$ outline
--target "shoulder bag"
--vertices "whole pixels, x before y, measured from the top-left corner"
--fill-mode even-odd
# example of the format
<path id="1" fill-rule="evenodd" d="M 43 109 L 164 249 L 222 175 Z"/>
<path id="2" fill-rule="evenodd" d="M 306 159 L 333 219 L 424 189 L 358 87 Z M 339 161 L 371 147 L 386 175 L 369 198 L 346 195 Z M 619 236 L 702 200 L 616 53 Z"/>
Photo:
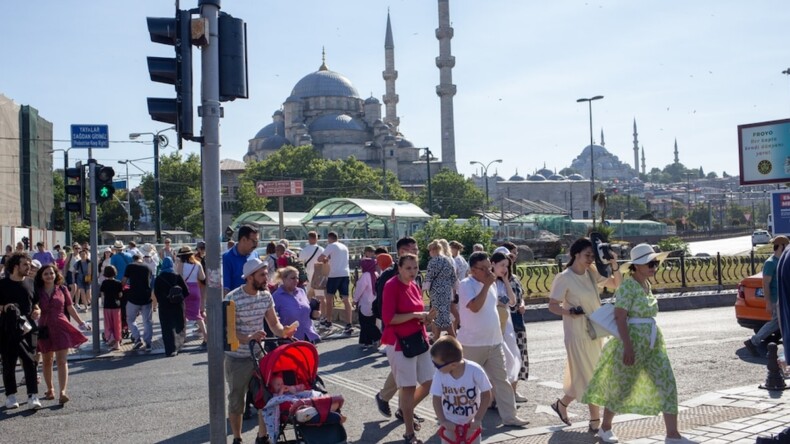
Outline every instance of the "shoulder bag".
<path id="1" fill-rule="evenodd" d="M 585 315 L 587 333 L 591 339 L 600 339 L 614 334 L 617 338 L 617 328 L 614 316 L 614 304 L 602 304 L 599 308 L 589 315 Z M 594 287 L 596 295 L 600 304 L 600 298 L 595 281 L 588 269 L 587 274 Z M 613 327 L 615 334 L 609 329 Z"/>
<path id="2" fill-rule="evenodd" d="M 399 337 L 398 340 L 404 357 L 411 358 L 418 356 L 428 351 L 430 346 L 426 340 L 422 329 L 412 334 L 404 337 Z"/>

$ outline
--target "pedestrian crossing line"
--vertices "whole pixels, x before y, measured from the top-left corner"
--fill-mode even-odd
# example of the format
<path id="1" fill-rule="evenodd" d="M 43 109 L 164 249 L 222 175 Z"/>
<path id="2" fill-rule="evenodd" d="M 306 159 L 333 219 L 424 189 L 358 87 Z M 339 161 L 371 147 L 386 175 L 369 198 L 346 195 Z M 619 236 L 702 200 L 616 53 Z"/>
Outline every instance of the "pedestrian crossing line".
<path id="1" fill-rule="evenodd" d="M 378 390 L 365 385 L 353 381 L 337 375 L 321 375 L 321 378 L 326 382 L 331 382 L 355 392 L 367 396 L 374 400 Z M 419 405 L 415 407 L 415 412 L 419 413 L 424 417 L 432 421 L 438 421 L 432 408 L 429 408 Z M 398 396 L 396 395 L 391 401 L 397 405 L 398 401 Z"/>

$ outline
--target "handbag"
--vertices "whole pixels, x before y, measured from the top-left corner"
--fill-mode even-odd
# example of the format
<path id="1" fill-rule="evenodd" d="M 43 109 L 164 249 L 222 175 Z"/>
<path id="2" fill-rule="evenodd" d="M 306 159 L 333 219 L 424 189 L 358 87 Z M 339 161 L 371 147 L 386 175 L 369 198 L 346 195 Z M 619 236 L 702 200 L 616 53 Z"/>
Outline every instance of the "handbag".
<path id="1" fill-rule="evenodd" d="M 328 280 L 329 267 L 329 263 L 322 263 L 320 262 L 315 264 L 313 277 L 310 283 L 311 288 L 315 289 L 320 290 L 326 289 L 326 285 Z"/>
<path id="2" fill-rule="evenodd" d="M 46 340 L 50 338 L 49 330 L 48 326 L 39 326 L 37 332 L 37 338 L 40 340 Z"/>
<path id="3" fill-rule="evenodd" d="M 600 324 L 601 322 L 605 324 L 609 322 L 614 326 L 615 333 L 617 329 L 614 317 L 614 305 L 610 304 L 602 304 L 599 308 L 589 315 L 585 315 L 586 326 L 586 330 L 589 337 L 594 340 L 603 338 L 612 335 L 609 329 Z M 600 304 L 600 297 L 597 290 L 597 286 L 593 278 L 591 273 L 587 271 L 588 276 L 593 284 L 596 291 L 596 295 Z M 592 320 L 594 315 L 596 320 Z"/>
<path id="4" fill-rule="evenodd" d="M 429 349 L 429 345 L 424 336 L 424 332 L 420 330 L 408 336 L 398 338 L 399 343 L 404 357 L 410 358 L 418 356 L 428 351 Z"/>

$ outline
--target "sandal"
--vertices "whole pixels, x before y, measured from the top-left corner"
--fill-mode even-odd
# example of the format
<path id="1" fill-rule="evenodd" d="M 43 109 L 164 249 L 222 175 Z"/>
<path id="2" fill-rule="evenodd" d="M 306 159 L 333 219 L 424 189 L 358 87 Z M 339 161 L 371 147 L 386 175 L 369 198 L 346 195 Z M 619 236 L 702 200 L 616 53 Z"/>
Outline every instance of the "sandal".
<path id="1" fill-rule="evenodd" d="M 424 443 L 420 439 L 416 438 L 416 434 L 413 433 L 409 435 L 403 435 L 404 440 L 404 444 L 422 444 Z"/>
<path id="2" fill-rule="evenodd" d="M 599 428 L 599 427 L 593 427 L 593 423 L 597 423 L 600 427 L 600 418 L 597 419 L 590 419 L 589 422 L 588 429 L 588 433 L 594 434 L 598 432 Z"/>
<path id="3" fill-rule="evenodd" d="M 421 424 L 425 419 L 421 417 L 420 417 L 415 413 L 413 413 L 413 428 L 416 432 L 421 430 Z M 395 414 L 395 417 L 399 420 L 403 422 L 404 421 L 403 416 L 401 409 L 398 409 Z"/>
<path id="4" fill-rule="evenodd" d="M 44 396 L 40 399 L 45 400 L 53 400 L 55 399 L 54 394 L 54 390 L 50 390 L 46 392 L 45 392 Z"/>
<path id="5" fill-rule="evenodd" d="M 561 421 L 570 427 L 571 423 L 567 416 L 567 405 L 563 403 L 560 399 L 557 399 L 555 403 L 551 404 L 551 406 L 550 406 L 555 412 L 558 416 Z M 566 408 L 566 416 L 562 415 L 559 409 L 559 405 L 561 405 Z"/>

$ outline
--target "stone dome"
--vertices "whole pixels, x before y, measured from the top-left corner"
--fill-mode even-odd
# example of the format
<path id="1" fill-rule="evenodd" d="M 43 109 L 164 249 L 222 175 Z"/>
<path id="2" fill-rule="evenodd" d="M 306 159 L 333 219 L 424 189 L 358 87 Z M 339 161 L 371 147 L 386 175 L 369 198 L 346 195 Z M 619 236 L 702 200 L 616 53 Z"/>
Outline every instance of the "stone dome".
<path id="1" fill-rule="evenodd" d="M 520 176 L 516 170 L 515 174 L 508 179 L 510 181 L 523 181 L 525 180 L 524 177 Z"/>
<path id="2" fill-rule="evenodd" d="M 359 98 L 357 90 L 347 78 L 341 74 L 327 69 L 322 69 L 313 73 L 307 75 L 297 82 L 291 93 L 291 97 L 302 98 L 328 96 L 335 96 Z"/>
<path id="3" fill-rule="evenodd" d="M 562 175 L 558 174 L 554 174 L 548 177 L 549 180 L 557 181 L 561 181 L 566 180 L 566 177 Z"/>
<path id="4" fill-rule="evenodd" d="M 414 148 L 414 147 L 413 143 L 409 140 L 401 137 L 401 138 L 396 139 L 397 141 L 397 146 L 400 148 Z"/>
<path id="5" fill-rule="evenodd" d="M 372 96 L 368 97 L 370 98 L 365 99 L 364 103 L 365 105 L 372 104 L 380 104 L 380 101 L 376 98 Z"/>
<path id="6" fill-rule="evenodd" d="M 344 130 L 359 131 L 365 131 L 365 124 L 345 114 L 330 113 L 320 116 L 311 123 L 309 127 L 311 132 L 316 131 Z"/>
<path id="7" fill-rule="evenodd" d="M 575 173 L 576 174 L 572 174 L 567 178 L 570 180 L 584 180 L 584 178 L 581 174 Z"/>
<path id="8" fill-rule="evenodd" d="M 552 176 L 554 173 L 553 171 L 548 169 L 544 167 L 544 168 L 538 170 L 537 173 L 538 174 L 542 175 L 544 178 Z"/>
<path id="9" fill-rule="evenodd" d="M 280 121 L 276 122 L 273 122 L 265 126 L 255 135 L 254 139 L 260 139 L 270 137 L 276 134 L 283 135 L 285 134 L 285 127 L 284 122 Z"/>
<path id="10" fill-rule="evenodd" d="M 546 181 L 546 177 L 541 174 L 535 173 L 537 174 L 535 174 L 528 176 L 527 180 L 530 181 Z"/>
<path id="11" fill-rule="evenodd" d="M 289 145 L 290 141 L 280 134 L 276 134 L 265 138 L 259 146 L 263 149 L 268 150 L 273 150 L 278 149 L 285 145 Z"/>

